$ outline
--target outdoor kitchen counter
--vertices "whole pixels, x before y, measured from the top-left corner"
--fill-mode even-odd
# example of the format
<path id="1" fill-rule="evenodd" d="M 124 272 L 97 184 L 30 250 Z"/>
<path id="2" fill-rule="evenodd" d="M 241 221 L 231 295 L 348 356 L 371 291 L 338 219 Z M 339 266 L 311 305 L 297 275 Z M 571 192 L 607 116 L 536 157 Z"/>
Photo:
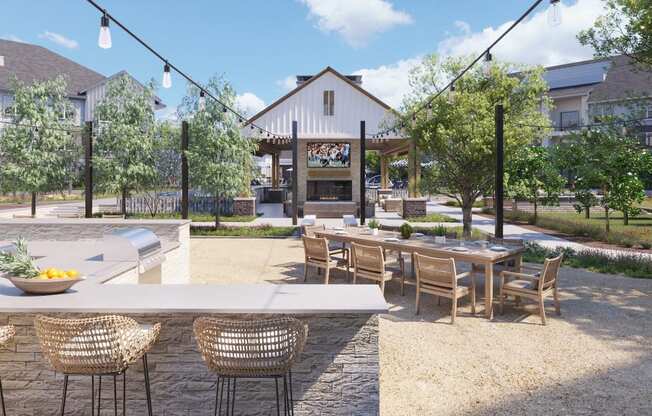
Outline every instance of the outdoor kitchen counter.
<path id="1" fill-rule="evenodd" d="M 232 314 L 327 314 L 339 313 L 368 314 L 387 313 L 388 307 L 377 285 L 312 285 L 288 284 L 194 285 L 116 285 L 87 282 L 78 284 L 66 293 L 46 296 L 30 296 L 13 287 L 7 279 L 0 279 L 0 312 L 57 313 L 209 313 Z"/>

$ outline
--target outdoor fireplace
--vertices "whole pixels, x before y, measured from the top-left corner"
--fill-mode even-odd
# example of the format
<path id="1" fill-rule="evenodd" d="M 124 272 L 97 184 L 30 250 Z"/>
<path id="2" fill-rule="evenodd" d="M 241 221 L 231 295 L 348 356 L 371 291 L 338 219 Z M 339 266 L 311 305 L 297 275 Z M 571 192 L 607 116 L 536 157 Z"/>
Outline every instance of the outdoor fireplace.
<path id="1" fill-rule="evenodd" d="M 352 181 L 340 180 L 309 180 L 307 183 L 307 201 L 352 201 Z"/>

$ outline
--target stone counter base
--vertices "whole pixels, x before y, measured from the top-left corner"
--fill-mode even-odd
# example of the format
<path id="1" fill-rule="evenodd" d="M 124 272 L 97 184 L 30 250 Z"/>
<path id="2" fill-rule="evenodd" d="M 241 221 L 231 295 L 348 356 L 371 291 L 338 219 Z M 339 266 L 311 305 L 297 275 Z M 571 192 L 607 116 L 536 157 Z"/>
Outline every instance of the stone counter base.
<path id="1" fill-rule="evenodd" d="M 293 370 L 295 415 L 377 415 L 379 411 L 379 392 L 378 317 L 369 315 L 303 315 L 299 318 L 310 325 L 306 348 Z M 141 323 L 162 323 L 161 339 L 148 355 L 154 415 L 161 416 L 194 416 L 213 415 L 214 408 L 216 376 L 207 369 L 197 348 L 192 329 L 193 320 L 201 315 L 183 314 L 129 315 Z M 17 416 L 45 416 L 58 414 L 63 386 L 63 376 L 54 372 L 41 354 L 33 323 L 35 315 L 0 313 L 0 325 L 11 324 L 16 326 L 16 337 L 4 349 L 0 349 L 0 375 L 4 389 L 8 415 Z M 241 380 L 237 382 L 236 415 L 265 415 L 276 414 L 274 380 Z M 65 415 L 90 415 L 90 377 L 70 376 Z M 127 415 L 146 415 L 146 407 L 142 363 L 138 362 L 127 371 Z M 113 379 L 109 375 L 102 378 L 102 415 L 113 415 Z M 253 315 L 212 315 L 234 319 L 252 319 L 262 317 Z M 122 406 L 122 381 L 118 377 L 118 407 Z M 48 314 L 64 318 L 81 317 L 73 314 Z"/>

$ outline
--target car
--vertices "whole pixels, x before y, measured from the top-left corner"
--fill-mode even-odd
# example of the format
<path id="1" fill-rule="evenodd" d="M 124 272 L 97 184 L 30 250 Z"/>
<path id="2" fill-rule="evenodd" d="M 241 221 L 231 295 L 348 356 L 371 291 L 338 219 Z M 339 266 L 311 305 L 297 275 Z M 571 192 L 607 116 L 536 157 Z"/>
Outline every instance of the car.
<path id="1" fill-rule="evenodd" d="M 376 188 L 380 188 L 381 180 L 381 176 L 379 175 L 375 175 L 366 179 L 366 187 L 369 188 L 375 189 Z M 393 184 L 391 180 L 388 180 L 387 188 L 392 188 Z"/>

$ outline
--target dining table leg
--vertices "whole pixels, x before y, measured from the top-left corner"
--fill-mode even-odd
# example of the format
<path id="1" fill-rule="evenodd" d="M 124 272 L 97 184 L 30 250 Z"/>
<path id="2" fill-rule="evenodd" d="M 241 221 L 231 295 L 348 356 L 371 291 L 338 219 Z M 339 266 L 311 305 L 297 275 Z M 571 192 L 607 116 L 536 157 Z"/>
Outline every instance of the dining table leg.
<path id="1" fill-rule="evenodd" d="M 522 272 L 521 271 L 522 261 L 522 255 L 517 255 L 514 259 L 514 271 L 518 273 Z"/>
<path id="2" fill-rule="evenodd" d="M 485 316 L 488 320 L 493 318 L 493 264 L 488 263 L 484 265 L 485 273 Z"/>

